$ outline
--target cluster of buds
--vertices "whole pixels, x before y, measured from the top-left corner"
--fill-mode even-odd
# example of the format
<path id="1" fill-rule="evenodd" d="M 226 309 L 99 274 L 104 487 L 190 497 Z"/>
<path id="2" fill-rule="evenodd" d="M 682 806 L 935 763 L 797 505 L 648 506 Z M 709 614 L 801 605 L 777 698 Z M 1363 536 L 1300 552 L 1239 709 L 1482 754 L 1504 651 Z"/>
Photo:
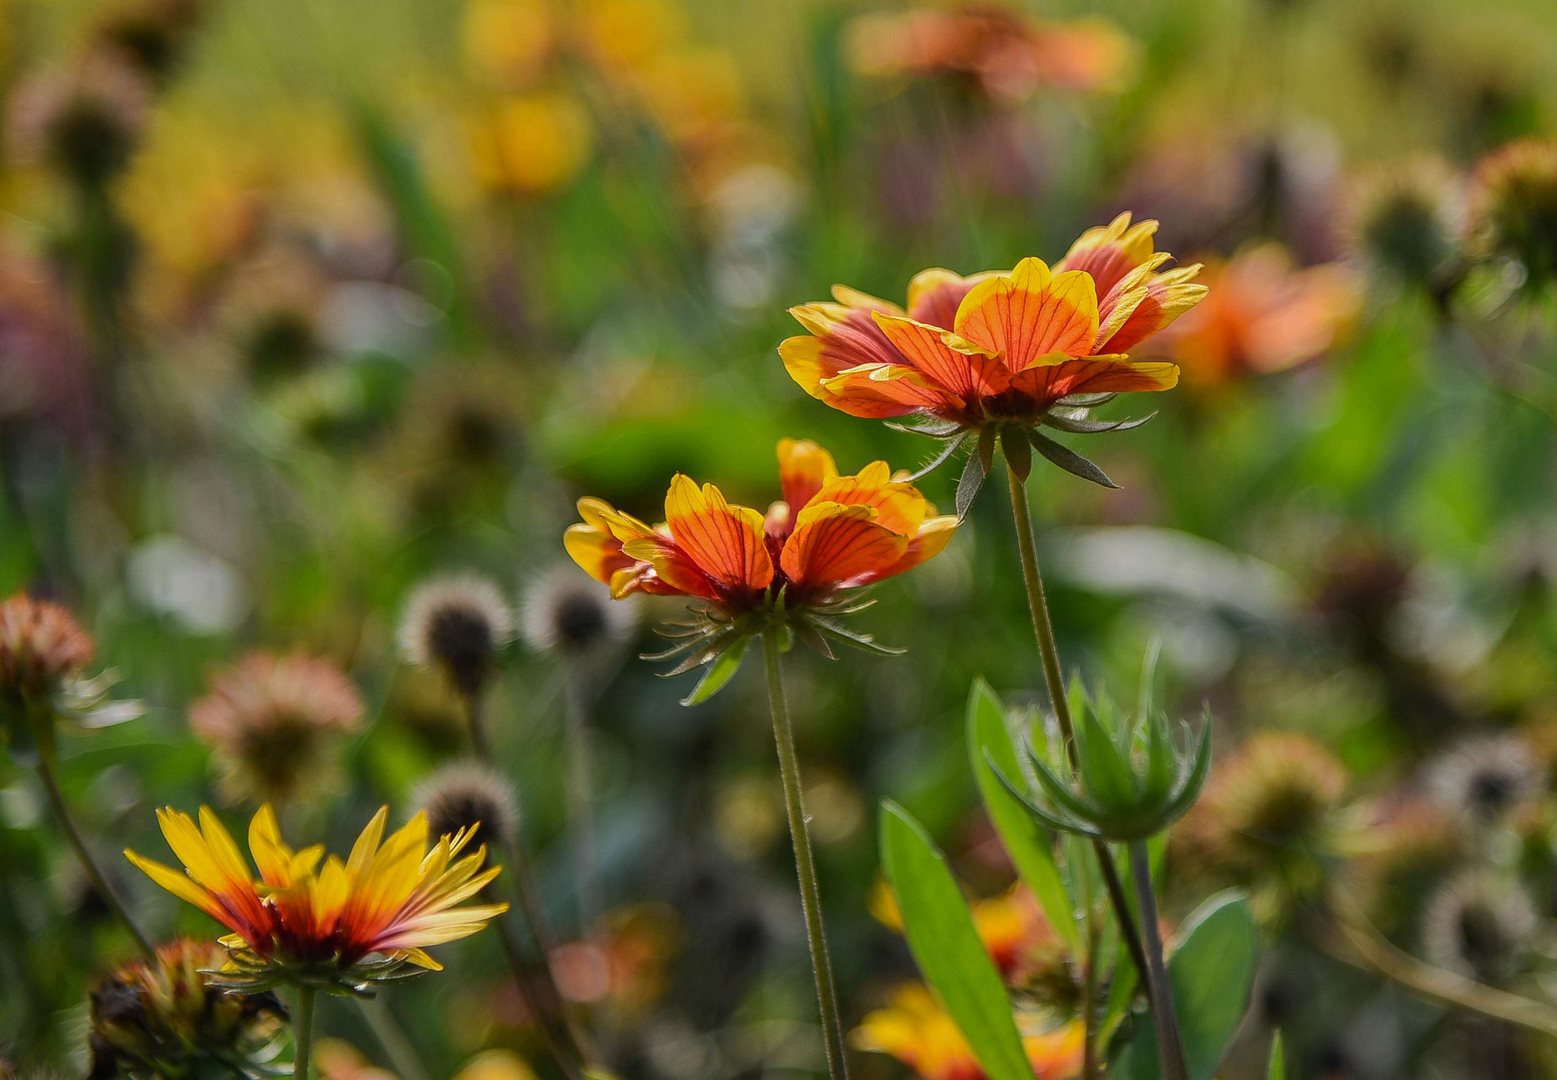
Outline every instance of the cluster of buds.
<path id="1" fill-rule="evenodd" d="M 1124 715 L 1106 696 L 1092 698 L 1076 683 L 1069 696 L 1076 727 L 1072 754 L 1067 751 L 1045 753 L 1030 744 L 1027 754 L 1040 790 L 1035 797 L 989 762 L 1002 782 L 1036 819 L 1052 828 L 1105 841 L 1135 842 L 1163 833 L 1192 807 L 1208 775 L 1211 758 L 1209 717 L 1197 738 L 1182 724 L 1182 738 L 1166 715 L 1153 709 L 1148 697 L 1135 716 Z"/>
<path id="2" fill-rule="evenodd" d="M 91 1080 L 124 1077 L 137 1080 L 265 1075 L 280 1050 L 287 1011 L 271 993 L 240 995 L 219 989 L 208 972 L 223 965 L 227 955 L 219 944 L 179 938 L 159 948 L 153 960 L 138 960 L 122 965 L 99 982 L 91 991 Z"/>

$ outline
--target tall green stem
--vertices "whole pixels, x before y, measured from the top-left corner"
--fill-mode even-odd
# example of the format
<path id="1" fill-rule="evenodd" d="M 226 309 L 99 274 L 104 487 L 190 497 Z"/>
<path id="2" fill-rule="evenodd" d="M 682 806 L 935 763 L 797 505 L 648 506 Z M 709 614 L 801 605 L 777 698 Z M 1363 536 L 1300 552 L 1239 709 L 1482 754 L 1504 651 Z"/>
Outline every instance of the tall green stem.
<path id="1" fill-rule="evenodd" d="M 1156 904 L 1151 878 L 1150 860 L 1146 842 L 1137 840 L 1129 844 L 1129 858 L 1140 910 L 1147 955 L 1146 981 L 1158 1047 L 1161 1076 L 1166 1080 L 1186 1080 L 1187 1073 L 1177 1021 L 1171 986 L 1168 980 L 1159 930 Z"/>
<path id="2" fill-rule="evenodd" d="M 313 987 L 299 987 L 299 999 L 295 1023 L 295 1051 L 293 1077 L 297 1080 L 307 1080 L 310 1074 L 315 996 L 316 992 Z"/>
<path id="3" fill-rule="evenodd" d="M 584 687 L 580 683 L 580 674 L 570 661 L 564 668 L 564 684 L 567 768 L 566 791 L 569 829 L 582 934 L 588 938 L 601 912 L 595 846 L 593 747 Z"/>
<path id="4" fill-rule="evenodd" d="M 781 630 L 769 630 L 763 634 L 768 692 L 789 827 L 795 853 L 801 899 L 814 974 L 829 1075 L 834 1080 L 846 1080 L 848 1074 L 844 1051 L 843 1035 L 830 956 L 825 936 L 820 896 L 790 719 L 781 670 Z"/>
<path id="5" fill-rule="evenodd" d="M 122 899 L 99 867 L 74 823 L 54 773 L 52 752 L 46 748 L 40 748 L 37 770 L 56 818 L 76 853 L 84 870 L 101 896 L 128 930 L 144 954 L 149 958 L 155 958 L 155 948 L 130 915 Z"/>
<path id="6" fill-rule="evenodd" d="M 1079 768 L 1072 720 L 1059 657 L 1038 562 L 1033 526 L 1025 489 L 1021 480 L 1007 464 L 1010 499 L 1029 609 L 1049 694 L 1072 767 Z M 1106 843 L 1094 838 L 1092 844 L 1123 940 L 1143 981 L 1147 974 L 1147 959 L 1131 914 L 1127 897 Z"/>

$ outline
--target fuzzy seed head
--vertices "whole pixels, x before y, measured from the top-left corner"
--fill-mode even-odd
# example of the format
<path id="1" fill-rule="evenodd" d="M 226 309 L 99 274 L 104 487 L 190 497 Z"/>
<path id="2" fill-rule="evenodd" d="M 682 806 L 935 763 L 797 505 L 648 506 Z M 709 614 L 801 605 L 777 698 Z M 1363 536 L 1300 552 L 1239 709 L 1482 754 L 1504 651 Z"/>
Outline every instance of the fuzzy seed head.
<path id="1" fill-rule="evenodd" d="M 539 579 L 526 592 L 521 609 L 520 628 L 526 643 L 536 651 L 553 651 L 565 657 L 581 656 L 626 639 L 634 628 L 636 617 L 633 604 L 613 602 L 597 583 L 572 566 L 558 566 Z"/>
<path id="2" fill-rule="evenodd" d="M 439 769 L 419 785 L 415 794 L 415 802 L 427 813 L 430 835 L 453 835 L 464 829 L 479 827 L 481 834 L 489 839 L 512 843 L 517 835 L 519 810 L 513 789 L 506 779 L 494 769 L 479 762 L 465 761 L 452 763 Z"/>
<path id="3" fill-rule="evenodd" d="M 1423 948 L 1427 957 L 1438 965 L 1493 985 L 1505 981 L 1514 973 L 1538 925 L 1538 917 L 1530 897 L 1517 882 L 1499 880 L 1479 872 L 1470 872 L 1447 883 L 1431 898 L 1423 916 Z"/>
<path id="4" fill-rule="evenodd" d="M 1508 144 L 1484 158 L 1473 173 L 1470 218 L 1471 239 L 1482 255 L 1511 257 L 1523 265 L 1532 282 L 1545 282 L 1557 274 L 1557 139 L 1527 138 Z"/>
<path id="5" fill-rule="evenodd" d="M 10 127 L 11 143 L 20 157 L 43 161 L 84 187 L 99 187 L 124 170 L 139 143 L 148 103 L 148 89 L 144 79 L 129 66 L 104 56 L 73 70 L 49 73 L 21 87 L 14 96 Z"/>
<path id="6" fill-rule="evenodd" d="M 1468 738 L 1430 766 L 1428 777 L 1429 790 L 1438 803 L 1451 813 L 1469 819 L 1474 825 L 1490 825 L 1504 819 L 1509 812 L 1538 795 L 1543 785 L 1541 770 L 1536 756 L 1525 739 L 1515 734 Z"/>
<path id="7" fill-rule="evenodd" d="M 401 623 L 399 639 L 403 656 L 413 664 L 439 668 L 462 695 L 474 695 L 486 684 L 499 650 L 509 643 L 514 637 L 513 615 L 500 589 L 488 579 L 472 576 L 431 579 L 415 589 L 407 603 Z"/>

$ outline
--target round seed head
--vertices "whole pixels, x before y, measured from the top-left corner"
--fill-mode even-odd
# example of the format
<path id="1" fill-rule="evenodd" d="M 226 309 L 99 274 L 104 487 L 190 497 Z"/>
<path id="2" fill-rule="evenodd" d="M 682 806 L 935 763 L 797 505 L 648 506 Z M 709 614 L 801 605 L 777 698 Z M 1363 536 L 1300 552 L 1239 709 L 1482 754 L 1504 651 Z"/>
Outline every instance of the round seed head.
<path id="1" fill-rule="evenodd" d="M 513 789 L 506 779 L 493 768 L 477 762 L 468 761 L 449 764 L 439 769 L 420 784 L 415 794 L 415 801 L 428 815 L 430 833 L 435 836 L 454 835 L 460 831 L 479 827 L 481 834 L 494 841 L 512 843 L 518 833 L 519 809 Z"/>
<path id="2" fill-rule="evenodd" d="M 402 654 L 413 664 L 439 668 L 462 695 L 474 695 L 486 684 L 499 650 L 513 640 L 513 615 L 499 588 L 488 580 L 474 575 L 433 579 L 417 587 L 407 603 L 399 631 Z"/>
<path id="3" fill-rule="evenodd" d="M 633 604 L 613 601 L 599 584 L 572 566 L 558 566 L 537 580 L 526 592 L 521 609 L 520 628 L 526 643 L 536 651 L 554 651 L 563 656 L 578 656 L 626 639 L 634 628 L 636 617 Z"/>

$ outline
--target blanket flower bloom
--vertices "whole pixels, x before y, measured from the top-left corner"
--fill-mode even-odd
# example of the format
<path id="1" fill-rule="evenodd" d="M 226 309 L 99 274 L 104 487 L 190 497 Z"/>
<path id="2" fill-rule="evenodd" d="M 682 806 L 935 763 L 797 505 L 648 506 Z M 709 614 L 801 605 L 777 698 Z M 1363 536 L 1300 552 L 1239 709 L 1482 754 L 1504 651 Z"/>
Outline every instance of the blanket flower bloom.
<path id="1" fill-rule="evenodd" d="M 851 415 L 869 418 L 923 417 L 925 423 L 911 430 L 949 440 L 952 445 L 934 464 L 941 464 L 970 432 L 979 431 L 986 473 L 995 435 L 1009 429 L 1029 434 L 1033 448 L 1069 470 L 1096 480 L 1101 472 L 1034 429 L 1043 424 L 1075 434 L 1122 429 L 1132 423 L 1090 421 L 1086 412 L 1122 392 L 1156 392 L 1176 386 L 1179 368 L 1169 361 L 1132 359 L 1129 351 L 1197 304 L 1207 291 L 1195 281 L 1199 265 L 1162 269 L 1172 256 L 1154 249 L 1157 221 L 1132 222 L 1127 212 L 1108 225 L 1087 230 L 1053 268 L 1037 258 L 1023 259 L 1010 273 L 986 272 L 966 277 L 939 268 L 922 271 L 910 283 L 906 308 L 840 285 L 834 288 L 834 300 L 799 305 L 790 311 L 809 333 L 784 340 L 778 350 L 791 376 L 810 396 Z M 1019 440 L 1007 437 L 1003 442 L 1012 461 L 1026 461 L 1031 455 L 1012 456 Z"/>
<path id="2" fill-rule="evenodd" d="M 672 674 L 717 661 L 688 703 L 703 700 L 729 679 L 749 639 L 771 625 L 781 625 L 805 643 L 831 658 L 829 639 L 877 651 L 887 651 L 868 636 L 848 630 L 836 619 L 867 606 L 852 591 L 898 575 L 939 553 L 949 541 L 958 519 L 939 515 L 919 491 L 877 460 L 852 476 L 840 476 L 832 455 L 813 442 L 784 439 L 777 445 L 783 498 L 765 513 L 729 502 L 718 488 L 679 474 L 673 479 L 665 503 L 666 522 L 653 527 L 592 497 L 577 504 L 583 522 L 568 528 L 564 544 L 575 561 L 619 600 L 635 593 L 684 596 L 698 602 L 693 620 L 673 635 L 687 639 L 656 659 L 685 658 Z"/>
<path id="3" fill-rule="evenodd" d="M 167 891 L 205 912 L 233 932 L 219 940 L 228 956 L 216 982 L 228 988 L 252 992 L 283 984 L 338 993 L 367 993 L 370 984 L 442 968 L 424 949 L 474 934 L 507 908 L 506 904 L 459 906 L 497 876 L 499 868 L 486 868 L 485 846 L 461 857 L 475 830 L 440 837 L 430 850 L 427 817 L 421 813 L 385 840 L 388 807 L 381 808 L 360 835 L 346 860 L 325 855 L 322 844 L 295 851 L 283 843 L 274 811 L 267 803 L 254 815 L 249 830 L 249 848 L 260 875 L 256 881 L 230 835 L 210 809 L 202 806 L 198 821 L 169 807 L 158 812 L 159 823 L 169 846 L 184 865 L 184 873 L 126 850 L 126 857 Z"/>

